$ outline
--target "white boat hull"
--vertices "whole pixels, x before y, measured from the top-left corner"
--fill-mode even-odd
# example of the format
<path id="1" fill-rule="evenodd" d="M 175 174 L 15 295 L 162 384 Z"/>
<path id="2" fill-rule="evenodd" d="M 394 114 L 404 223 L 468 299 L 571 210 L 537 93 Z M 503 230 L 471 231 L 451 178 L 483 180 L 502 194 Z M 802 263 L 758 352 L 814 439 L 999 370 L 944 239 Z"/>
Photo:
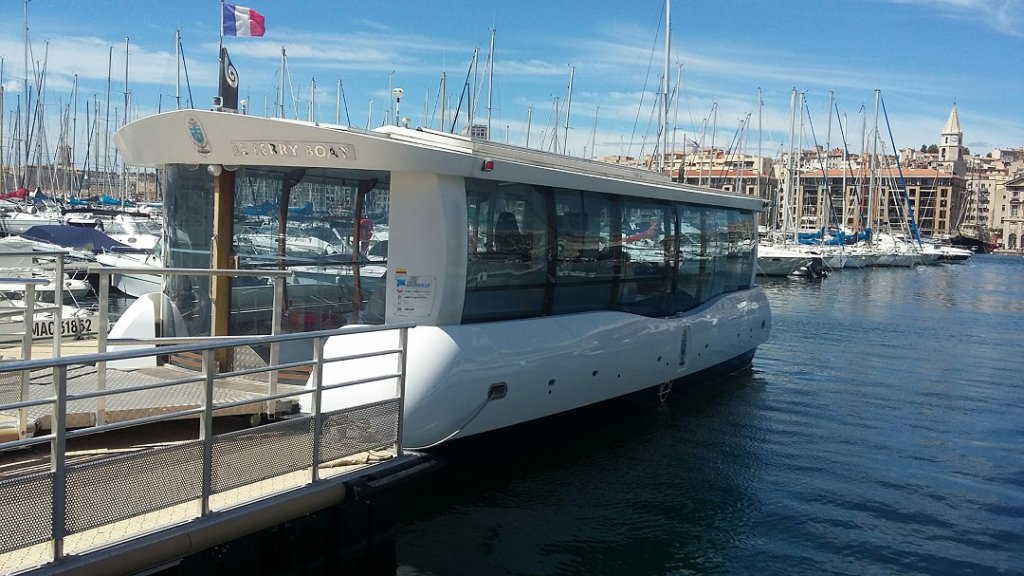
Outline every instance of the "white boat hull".
<path id="1" fill-rule="evenodd" d="M 771 324 L 769 303 L 762 290 L 756 288 L 727 295 L 682 317 L 657 319 L 611 311 L 514 321 L 448 326 L 418 326 L 410 330 L 405 395 L 403 445 L 408 448 L 419 448 L 564 412 L 669 382 L 744 357 L 767 339 Z M 387 390 L 397 391 L 378 382 L 334 389 L 323 393 L 322 410 L 329 411 L 388 399 Z M 325 345 L 326 358 L 396 346 L 397 335 L 391 331 L 332 337 Z M 380 362 L 395 363 L 393 357 L 336 362 L 325 365 L 323 377 L 326 386 L 381 373 Z M 308 395 L 303 397 L 307 411 L 311 408 Z"/>

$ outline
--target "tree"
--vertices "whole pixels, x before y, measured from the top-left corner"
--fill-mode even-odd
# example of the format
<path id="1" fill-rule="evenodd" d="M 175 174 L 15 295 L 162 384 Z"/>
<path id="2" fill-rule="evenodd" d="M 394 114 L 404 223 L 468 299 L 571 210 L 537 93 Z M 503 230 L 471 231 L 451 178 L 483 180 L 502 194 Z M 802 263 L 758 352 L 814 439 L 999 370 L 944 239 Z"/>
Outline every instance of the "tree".
<path id="1" fill-rule="evenodd" d="M 939 147 L 935 144 L 933 144 L 928 147 L 928 153 L 938 153 L 939 151 Z"/>
<path id="2" fill-rule="evenodd" d="M 922 144 L 920 150 L 920 152 L 925 153 L 927 153 L 928 149 L 926 144 Z"/>

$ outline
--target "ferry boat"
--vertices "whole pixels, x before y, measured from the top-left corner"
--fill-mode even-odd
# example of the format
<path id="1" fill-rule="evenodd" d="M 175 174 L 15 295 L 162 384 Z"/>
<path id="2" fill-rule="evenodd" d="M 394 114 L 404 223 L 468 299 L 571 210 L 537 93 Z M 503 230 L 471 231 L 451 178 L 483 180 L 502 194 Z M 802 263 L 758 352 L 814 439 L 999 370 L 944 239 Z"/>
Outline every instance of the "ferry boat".
<path id="1" fill-rule="evenodd" d="M 349 291 L 350 323 L 410 322 L 404 401 L 403 446 L 420 448 L 549 416 L 687 378 L 690 383 L 713 371 L 743 369 L 771 331 L 771 312 L 765 293 L 756 285 L 757 215 L 767 207 L 761 198 L 678 184 L 658 172 L 574 158 L 426 129 L 389 126 L 368 130 L 285 119 L 254 117 L 226 111 L 177 110 L 140 119 L 121 128 L 113 138 L 127 165 L 160 168 L 168 240 L 167 267 L 209 267 L 215 194 L 233 193 L 236 215 L 252 201 L 313 203 L 324 219 L 347 209 L 353 223 L 372 210 L 376 227 L 387 230 L 387 259 L 372 264 L 387 267 L 360 289 L 358 261 L 344 282 L 338 282 L 339 300 Z M 321 408 L 329 411 L 374 399 L 381 386 L 355 385 L 324 392 Z M 324 354 L 389 346 L 372 335 L 333 337 Z M 332 384 L 358 378 L 359 364 L 325 365 L 323 383 Z M 200 332 L 209 315 L 184 320 Z M 353 245 L 366 239 L 353 230 Z M 174 293 L 173 283 L 165 283 L 165 294 Z"/>

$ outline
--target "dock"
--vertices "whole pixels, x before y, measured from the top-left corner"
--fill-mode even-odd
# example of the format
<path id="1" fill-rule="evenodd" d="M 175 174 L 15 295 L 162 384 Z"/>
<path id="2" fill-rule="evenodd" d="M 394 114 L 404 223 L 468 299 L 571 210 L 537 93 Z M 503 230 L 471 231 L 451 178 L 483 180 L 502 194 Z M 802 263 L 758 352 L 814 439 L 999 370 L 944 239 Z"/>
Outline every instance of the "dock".
<path id="1" fill-rule="evenodd" d="M 0 349 L 0 472 L 0 505 L 6 512 L 0 528 L 0 574 L 101 574 L 182 573 L 197 569 L 213 573 L 236 552 L 231 567 L 250 564 L 255 571 L 285 564 L 294 567 L 302 558 L 281 558 L 278 550 L 253 545 L 261 532 L 300 522 L 326 522 L 344 530 L 303 530 L 328 540 L 321 546 L 333 556 L 371 553 L 390 531 L 386 501 L 389 489 L 429 471 L 436 464 L 428 457 L 401 449 L 401 426 L 406 326 L 378 326 L 270 336 L 224 337 L 200 342 L 99 353 L 89 349 L 89 341 L 63 342 L 58 357 L 44 357 L 47 341 L 34 344 L 30 360 L 12 359 Z M 394 370 L 386 369 L 373 380 L 393 391 L 392 398 L 330 412 L 299 413 L 299 396 L 325 391 L 316 376 L 325 364 L 351 362 L 355 357 L 323 358 L 323 343 L 330 336 L 377 330 L 401 331 L 400 346 L 378 352 L 382 358 L 395 358 Z M 212 360 L 219 351 L 271 346 L 306 340 L 316 352 L 312 360 L 242 368 L 218 374 Z M 122 361 L 154 356 L 169 357 L 188 354 L 201 359 L 200 371 L 164 363 L 154 367 L 123 369 L 110 367 Z M 311 376 L 311 387 L 287 381 L 283 373 L 304 368 Z"/>

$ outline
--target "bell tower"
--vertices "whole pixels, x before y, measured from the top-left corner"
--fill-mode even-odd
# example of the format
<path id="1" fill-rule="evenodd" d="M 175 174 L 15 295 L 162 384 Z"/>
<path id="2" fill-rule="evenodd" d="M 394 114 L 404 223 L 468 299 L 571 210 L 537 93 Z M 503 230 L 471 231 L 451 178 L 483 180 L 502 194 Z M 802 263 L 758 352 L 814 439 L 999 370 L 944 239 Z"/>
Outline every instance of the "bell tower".
<path id="1" fill-rule="evenodd" d="M 954 103 L 947 121 L 942 133 L 941 142 L 939 149 L 939 160 L 944 163 L 950 164 L 954 174 L 963 176 L 965 166 L 963 154 L 962 141 L 963 135 L 958 115 L 956 104 Z"/>

